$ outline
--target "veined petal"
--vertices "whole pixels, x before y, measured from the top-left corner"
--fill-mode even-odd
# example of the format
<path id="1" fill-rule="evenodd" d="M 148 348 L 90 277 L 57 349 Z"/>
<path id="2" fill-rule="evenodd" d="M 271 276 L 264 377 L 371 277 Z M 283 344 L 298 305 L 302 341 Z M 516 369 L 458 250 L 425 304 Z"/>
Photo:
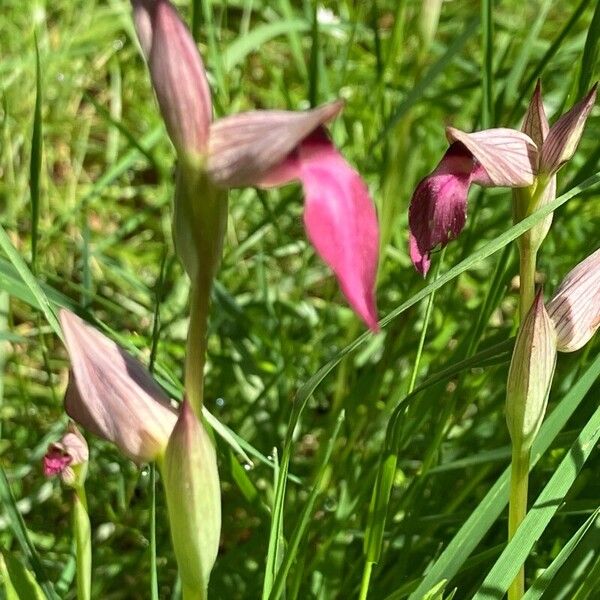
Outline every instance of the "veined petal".
<path id="1" fill-rule="evenodd" d="M 206 150 L 212 114 L 211 95 L 203 64 L 191 34 L 173 6 L 166 0 L 133 0 L 134 18 L 141 47 L 146 55 L 155 92 L 169 135 L 178 153 L 185 158 L 192 160 L 200 160 Z"/>
<path id="2" fill-rule="evenodd" d="M 177 419 L 176 412 L 169 406 L 169 400 L 142 365 L 112 341 L 71 312 L 63 309 L 59 314 L 72 367 L 72 372 L 65 399 L 66 412 L 76 421 L 91 432 L 114 443 L 128 456 L 137 462 L 151 461 L 164 452 L 169 437 Z"/>
<path id="3" fill-rule="evenodd" d="M 600 248 L 581 262 L 567 274 L 548 305 L 548 312 L 556 330 L 558 350 L 562 352 L 571 352 L 581 349 L 592 337 L 600 325 Z"/>
<path id="4" fill-rule="evenodd" d="M 490 185 L 502 187 L 526 187 L 533 184 L 537 170 L 538 152 L 535 144 L 527 134 L 512 129 L 504 128 L 497 128 L 471 133 L 466 133 L 449 126 L 446 130 L 446 136 L 450 142 L 461 142 L 485 170 L 487 177 L 474 177 L 473 182 L 483 185 Z"/>
<path id="5" fill-rule="evenodd" d="M 521 128 L 521 131 L 530 137 L 539 149 L 543 148 L 543 143 L 547 136 L 550 128 L 547 116 L 544 109 L 542 98 L 541 85 L 541 81 L 538 80 L 531 100 Z"/>
<path id="6" fill-rule="evenodd" d="M 379 330 L 374 289 L 378 264 L 379 234 L 377 215 L 366 185 L 356 171 L 344 160 L 324 134 L 316 134 L 301 145 L 298 151 L 298 177 L 302 182 L 305 194 L 304 221 L 308 237 L 318 253 L 334 272 L 342 290 L 352 308 L 373 331 Z"/>
<path id="7" fill-rule="evenodd" d="M 208 173 L 213 182 L 222 187 L 234 187 L 259 184 L 264 175 L 283 161 L 308 136 L 319 127 L 339 114 L 343 107 L 343 101 L 337 101 L 306 111 L 255 111 L 242 113 L 220 119 L 211 126 L 209 146 Z"/>
<path id="8" fill-rule="evenodd" d="M 470 152 L 460 143 L 454 143 L 450 147 L 434 171 L 419 183 L 412 196 L 409 209 L 409 247 L 411 259 L 417 270 L 424 275 L 428 272 L 430 265 L 430 252 L 439 245 L 443 247 L 451 240 L 456 238 L 464 226 L 466 219 L 467 198 L 473 172 L 476 168 Z"/>
<path id="9" fill-rule="evenodd" d="M 540 171 L 548 175 L 554 174 L 573 156 L 581 138 L 588 117 L 595 103 L 597 86 L 595 85 L 586 96 L 566 113 L 560 117 L 556 123 L 551 127 L 543 146 L 540 161 Z"/>

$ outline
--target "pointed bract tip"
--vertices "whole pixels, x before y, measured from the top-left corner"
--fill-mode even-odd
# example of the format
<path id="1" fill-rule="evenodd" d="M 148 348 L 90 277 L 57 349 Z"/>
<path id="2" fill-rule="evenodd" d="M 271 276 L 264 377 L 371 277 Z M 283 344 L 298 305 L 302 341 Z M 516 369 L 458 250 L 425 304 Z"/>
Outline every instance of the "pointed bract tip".
<path id="1" fill-rule="evenodd" d="M 136 30 L 141 46 L 147 60 L 153 85 L 161 112 L 169 135 L 180 157 L 194 164 L 201 163 L 205 154 L 212 117 L 212 107 L 210 91 L 203 63 L 191 33 L 172 4 L 166 0 L 134 0 L 133 5 Z"/>
<path id="2" fill-rule="evenodd" d="M 551 128 L 543 145 L 539 167 L 540 173 L 548 177 L 553 175 L 567 162 L 572 158 L 581 139 L 587 119 L 595 103 L 598 84 L 594 84 L 585 97 L 574 105 L 569 111 L 561 116 Z"/>

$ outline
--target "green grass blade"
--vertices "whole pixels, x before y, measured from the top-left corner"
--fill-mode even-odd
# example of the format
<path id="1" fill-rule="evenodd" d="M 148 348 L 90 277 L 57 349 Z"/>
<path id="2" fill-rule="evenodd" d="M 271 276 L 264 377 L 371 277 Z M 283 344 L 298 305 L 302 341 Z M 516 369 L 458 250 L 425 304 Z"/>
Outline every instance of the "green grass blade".
<path id="1" fill-rule="evenodd" d="M 469 40 L 477 33 L 480 22 L 480 18 L 474 18 L 466 24 L 463 32 L 454 39 L 440 59 L 433 64 L 407 95 L 404 99 L 396 108 L 388 120 L 384 125 L 381 133 L 375 141 L 374 145 L 380 144 L 396 125 L 412 107 L 415 104 L 422 98 L 424 94 L 429 88 L 463 49 Z"/>
<path id="2" fill-rule="evenodd" d="M 585 11 L 590 0 L 582 0 L 578 6 L 574 10 L 572 15 L 558 35 L 554 39 L 554 40 L 546 52 L 537 64 L 535 68 L 527 80 L 521 87 L 521 91 L 511 113 L 510 121 L 512 121 L 521 110 L 521 104 L 524 98 L 530 94 L 533 85 L 543 72 L 545 68 L 559 50 L 571 31 Z"/>
<path id="3" fill-rule="evenodd" d="M 37 581 L 48 600 L 60 600 L 55 592 L 35 547 L 31 541 L 22 517 L 18 509 L 7 478 L 4 469 L 0 467 L 0 501 L 13 533 L 29 563 Z"/>
<path id="4" fill-rule="evenodd" d="M 34 35 L 35 52 L 36 62 L 36 93 L 31 144 L 30 173 L 31 226 L 31 271 L 36 274 L 37 266 L 37 254 L 39 226 L 40 194 L 40 184 L 42 160 L 42 92 L 41 75 L 39 51 L 37 36 Z"/>
<path id="5" fill-rule="evenodd" d="M 224 69 L 227 73 L 244 61 L 249 54 L 257 49 L 263 44 L 281 35 L 288 35 L 307 32 L 311 29 L 311 25 L 305 20 L 299 19 L 288 19 L 276 21 L 272 23 L 259 25 L 243 36 L 238 37 L 227 46 L 222 55 Z M 306 71 L 305 65 L 303 70 Z"/>
<path id="6" fill-rule="evenodd" d="M 62 339 L 62 331 L 54 312 L 46 295 L 35 277 L 11 242 L 4 228 L 0 224 L 0 247 L 5 253 L 19 275 L 30 291 L 44 315 L 48 323 L 52 328 L 58 337 Z"/>
<path id="7" fill-rule="evenodd" d="M 512 539 L 490 571 L 475 596 L 473 600 L 494 600 L 504 594 L 516 576 L 521 566 L 557 511 L 591 453 L 600 438 L 600 408 L 598 408 L 582 430 L 580 434 L 529 511 Z"/>
<path id="8" fill-rule="evenodd" d="M 573 552 L 584 538 L 590 529 L 600 527 L 600 508 L 598 508 L 583 524 L 562 548 L 558 555 L 553 561 L 535 580 L 532 586 L 524 595 L 522 600 L 540 600 L 557 573 L 571 556 Z"/>
<path id="9" fill-rule="evenodd" d="M 274 478 L 275 484 L 275 491 L 273 503 L 271 510 L 271 523 L 265 569 L 262 596 L 262 600 L 268 600 L 272 591 L 277 571 L 281 563 L 283 552 L 283 514 L 286 482 L 287 478 L 281 476 L 281 468 L 279 463 L 276 449 L 273 449 Z"/>
<path id="10" fill-rule="evenodd" d="M 305 502 L 304 506 L 297 525 L 290 538 L 284 559 L 277 573 L 269 599 L 270 600 L 278 600 L 282 597 L 287 576 L 294 562 L 298 559 L 297 554 L 299 548 L 308 527 L 313 514 L 316 501 L 322 489 L 322 484 L 326 473 L 329 466 L 332 453 L 342 424 L 345 418 L 345 412 L 342 410 L 337 418 L 335 426 L 328 441 L 326 449 L 317 471 L 314 484 L 308 497 Z"/>
<path id="11" fill-rule="evenodd" d="M 586 38 L 583 54 L 581 59 L 581 63 L 578 87 L 578 98 L 582 98 L 591 86 L 595 71 L 598 59 L 598 53 L 600 37 L 600 2 L 596 2 L 594 13 Z"/>
<path id="12" fill-rule="evenodd" d="M 510 469 L 507 468 L 444 550 L 415 591 L 410 595 L 409 600 L 420 600 L 421 596 L 443 579 L 451 579 L 458 571 L 507 505 Z M 600 374 L 600 355 L 598 355 L 579 380 L 570 390 L 545 421 L 534 443 L 530 468 L 535 465 L 543 453 L 545 453 L 592 386 Z"/>
<path id="13" fill-rule="evenodd" d="M 7 579 L 4 583 L 8 590 L 11 585 L 18 600 L 43 600 L 45 596 L 44 592 L 35 580 L 32 574 L 18 558 L 6 552 L 3 556 L 5 563 L 5 571 L 4 575 Z M 2 561 L 2 555 L 0 555 L 0 561 Z M 3 570 L 0 566 L 0 572 Z"/>
<path id="14" fill-rule="evenodd" d="M 481 117 L 483 130 L 491 127 L 494 123 L 493 84 L 493 55 L 494 51 L 493 44 L 493 0 L 482 0 L 481 5 L 482 45 L 483 54 L 482 77 L 482 112 Z"/>

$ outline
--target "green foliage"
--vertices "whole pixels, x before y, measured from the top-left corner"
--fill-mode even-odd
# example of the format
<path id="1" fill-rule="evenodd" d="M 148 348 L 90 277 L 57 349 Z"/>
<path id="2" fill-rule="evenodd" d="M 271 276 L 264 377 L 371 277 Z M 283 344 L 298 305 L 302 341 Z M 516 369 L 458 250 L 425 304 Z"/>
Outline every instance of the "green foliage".
<path id="1" fill-rule="evenodd" d="M 420 2 L 216 0 L 178 3 L 203 52 L 219 116 L 251 108 L 301 108 L 340 96 L 346 100 L 345 112 L 331 127 L 336 143 L 369 183 L 382 223 L 382 255 L 377 297 L 385 331 L 377 338 L 365 333 L 307 242 L 301 224 L 301 194 L 297 185 L 267 192 L 247 189 L 230 193 L 230 220 L 210 324 L 206 386 L 207 417 L 216 430 L 223 499 L 223 529 L 220 552 L 210 585 L 211 598 L 345 599 L 358 597 L 365 560 L 373 560 L 369 599 L 501 597 L 518 559 L 525 558 L 529 598 L 594 598 L 599 589 L 598 514 L 599 498 L 596 403 L 600 365 L 598 340 L 576 354 L 559 356 L 546 420 L 532 450 L 529 515 L 521 534 L 505 550 L 509 439 L 502 410 L 517 309 L 513 239 L 555 209 L 554 225 L 540 252 L 538 274 L 548 297 L 569 268 L 597 248 L 600 235 L 598 170 L 600 122 L 593 111 L 576 157 L 559 174 L 559 198 L 512 228 L 509 190 L 473 191 L 466 230 L 436 261 L 439 275 L 424 282 L 413 270 L 407 254 L 407 206 L 417 181 L 437 164 L 446 147 L 444 127 L 518 126 L 537 78 L 541 76 L 550 121 L 597 79 L 599 12 L 596 2 L 444 2 L 434 41 L 423 50 L 419 32 Z M 142 359 L 173 398 L 181 396 L 189 283 L 174 254 L 171 232 L 174 154 L 162 126 L 124 0 L 82 0 L 47 3 L 4 0 L 0 26 L 0 399 L 0 543 L 13 589 L 0 590 L 9 599 L 34 576 L 46 598 L 75 598 L 69 491 L 42 477 L 40 459 L 62 428 L 67 362 L 55 316 L 58 305 L 74 308 Z M 93 535 L 93 598 L 178 598 L 176 566 L 169 536 L 164 495 L 149 467 L 136 468 L 109 445 L 89 436 L 92 445 L 87 490 Z M 369 518 L 373 492 L 379 488 L 377 514 Z"/>

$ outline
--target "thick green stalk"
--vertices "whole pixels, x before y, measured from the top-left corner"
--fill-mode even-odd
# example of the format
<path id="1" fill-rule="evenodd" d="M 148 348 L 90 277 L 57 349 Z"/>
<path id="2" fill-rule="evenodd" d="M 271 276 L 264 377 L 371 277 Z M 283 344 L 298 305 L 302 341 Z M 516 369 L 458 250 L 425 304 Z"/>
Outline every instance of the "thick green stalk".
<path id="1" fill-rule="evenodd" d="M 509 499 L 509 541 L 513 538 L 519 526 L 525 517 L 527 512 L 528 478 L 530 454 L 529 450 L 524 451 L 520 448 L 513 446 L 511 466 L 510 494 Z M 520 571 L 508 590 L 508 600 L 520 600 L 524 594 L 525 590 L 524 565 L 521 567 Z"/>
<path id="2" fill-rule="evenodd" d="M 206 341 L 211 292 L 213 281 L 220 263 L 227 220 L 227 197 L 226 192 L 215 187 L 205 175 L 201 166 L 190 166 L 183 162 L 178 169 L 174 209 L 173 234 L 177 252 L 191 280 L 190 311 L 190 320 L 187 340 L 185 370 L 185 392 L 195 413 L 200 416 L 203 399 L 203 377 L 206 349 Z"/>
<path id="3" fill-rule="evenodd" d="M 210 286 L 206 285 L 192 284 L 190 303 L 190 319 L 187 340 L 185 366 L 185 388 L 187 397 L 191 404 L 196 415 L 200 415 L 203 403 L 204 379 L 204 369 L 206 357 L 208 318 L 210 301 Z"/>
<path id="4" fill-rule="evenodd" d="M 82 485 L 74 488 L 73 522 L 73 526 L 76 548 L 76 560 L 77 596 L 78 600 L 90 600 L 91 596 L 91 527 L 87 507 L 87 501 L 84 486 Z"/>
<path id="5" fill-rule="evenodd" d="M 184 585 L 182 587 L 182 600 L 207 600 L 207 594 L 205 590 L 199 589 L 192 589 Z"/>
<path id="6" fill-rule="evenodd" d="M 530 247 L 525 239 L 519 244 L 520 260 L 520 267 L 519 271 L 520 277 L 520 288 L 519 307 L 520 321 L 522 322 L 527 314 L 533 303 L 535 295 L 535 279 L 537 252 Z"/>

